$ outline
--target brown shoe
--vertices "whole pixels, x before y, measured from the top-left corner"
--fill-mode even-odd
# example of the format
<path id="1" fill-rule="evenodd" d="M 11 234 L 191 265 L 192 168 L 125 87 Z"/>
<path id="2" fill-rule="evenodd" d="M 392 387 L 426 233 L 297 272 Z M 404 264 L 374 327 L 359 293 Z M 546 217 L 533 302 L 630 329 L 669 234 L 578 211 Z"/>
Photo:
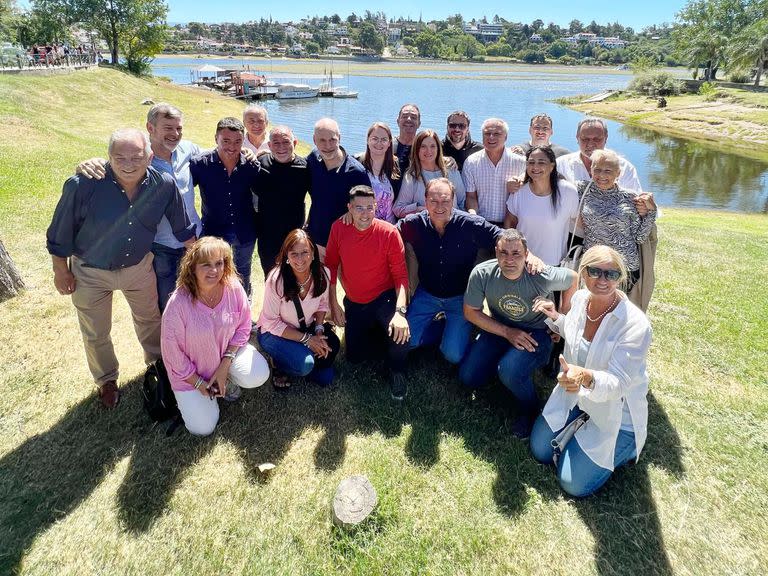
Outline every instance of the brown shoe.
<path id="1" fill-rule="evenodd" d="M 116 407 L 120 398 L 120 391 L 115 380 L 111 380 L 104 383 L 98 390 L 98 394 L 102 404 L 107 409 L 112 409 Z"/>

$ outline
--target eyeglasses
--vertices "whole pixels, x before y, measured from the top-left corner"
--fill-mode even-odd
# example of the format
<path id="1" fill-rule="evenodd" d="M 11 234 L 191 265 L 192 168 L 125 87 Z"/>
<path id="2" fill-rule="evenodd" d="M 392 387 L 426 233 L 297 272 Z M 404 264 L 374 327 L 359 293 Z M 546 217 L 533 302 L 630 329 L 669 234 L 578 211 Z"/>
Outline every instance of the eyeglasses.
<path id="1" fill-rule="evenodd" d="M 534 125 L 530 127 L 535 131 L 549 131 L 553 129 L 549 126 L 545 125 Z"/>
<path id="2" fill-rule="evenodd" d="M 590 278 L 597 279 L 602 276 L 605 280 L 614 282 L 618 281 L 621 276 L 621 271 L 612 269 L 606 270 L 597 267 L 587 266 L 586 269 L 587 274 Z"/>
<path id="3" fill-rule="evenodd" d="M 467 128 L 467 124 L 461 123 L 449 123 L 448 125 L 449 129 L 458 129 L 462 130 L 466 128 Z"/>
<path id="4" fill-rule="evenodd" d="M 368 141 L 374 144 L 378 144 L 382 143 L 385 144 L 390 142 L 390 139 L 387 137 L 381 137 L 369 136 Z"/>

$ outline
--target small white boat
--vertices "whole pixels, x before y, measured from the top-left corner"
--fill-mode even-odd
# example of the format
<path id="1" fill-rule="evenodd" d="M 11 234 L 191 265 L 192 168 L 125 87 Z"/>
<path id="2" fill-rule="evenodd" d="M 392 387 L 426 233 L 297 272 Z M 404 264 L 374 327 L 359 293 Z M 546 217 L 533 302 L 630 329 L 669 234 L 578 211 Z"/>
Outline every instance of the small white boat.
<path id="1" fill-rule="evenodd" d="M 339 88 L 334 90 L 332 94 L 332 98 L 357 98 L 359 93 L 360 92 L 347 90 L 345 89 Z"/>
<path id="2" fill-rule="evenodd" d="M 318 88 L 313 88 L 305 84 L 277 84 L 277 92 L 274 96 L 278 99 L 303 99 L 318 97 Z"/>

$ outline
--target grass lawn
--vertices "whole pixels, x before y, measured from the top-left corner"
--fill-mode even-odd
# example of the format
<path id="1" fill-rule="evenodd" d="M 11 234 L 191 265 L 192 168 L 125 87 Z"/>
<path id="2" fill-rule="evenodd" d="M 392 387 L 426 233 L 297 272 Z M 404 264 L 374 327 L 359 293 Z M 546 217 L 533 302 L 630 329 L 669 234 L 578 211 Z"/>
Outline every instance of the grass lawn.
<path id="1" fill-rule="evenodd" d="M 73 307 L 54 291 L 44 235 L 62 184 L 79 159 L 105 155 L 108 135 L 116 126 L 143 126 L 143 98 L 172 101 L 185 112 L 185 135 L 204 146 L 212 145 L 215 121 L 223 115 L 239 115 L 243 104 L 216 95 L 133 78 L 108 69 L 58 76 L 0 78 L 0 236 L 28 282 L 27 292 L 0 305 L 0 574 L 360 574 L 752 575 L 764 574 L 768 558 L 768 478 L 764 466 L 768 442 L 767 382 L 768 222 L 765 216 L 665 209 L 659 225 L 658 285 L 650 311 L 655 337 L 650 356 L 651 384 L 649 438 L 639 463 L 618 471 L 603 491 L 582 502 L 563 496 L 550 469 L 534 463 L 525 444 L 511 437 L 509 399 L 497 387 L 472 399 L 459 392 L 455 371 L 426 351 L 413 357 L 409 397 L 402 406 L 392 404 L 381 366 L 353 367 L 340 362 L 338 384 L 330 391 L 302 385 L 284 396 L 267 387 L 245 392 L 239 403 L 223 406 L 220 426 L 212 437 L 200 440 L 180 431 L 170 438 L 150 423 L 140 408 L 141 354 L 124 300 L 116 297 L 113 336 L 122 367 L 123 401 L 112 414 L 101 410 L 94 399 Z M 333 528 L 329 511 L 334 489 L 342 477 L 367 474 L 379 493 L 379 505 L 369 523 L 348 534 Z M 277 465 L 269 477 L 259 474 L 257 466 L 268 461 Z M 541 379 L 542 397 L 553 384 Z"/>

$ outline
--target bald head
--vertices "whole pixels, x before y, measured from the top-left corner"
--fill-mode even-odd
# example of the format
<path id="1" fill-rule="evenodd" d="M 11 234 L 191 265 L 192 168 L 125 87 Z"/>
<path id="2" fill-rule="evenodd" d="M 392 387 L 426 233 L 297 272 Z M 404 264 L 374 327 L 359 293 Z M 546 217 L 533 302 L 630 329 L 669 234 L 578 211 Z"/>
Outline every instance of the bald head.
<path id="1" fill-rule="evenodd" d="M 315 123 L 313 137 L 313 141 L 326 164 L 330 162 L 336 163 L 341 155 L 340 144 L 340 131 L 338 123 L 334 120 L 330 118 L 322 118 Z"/>

